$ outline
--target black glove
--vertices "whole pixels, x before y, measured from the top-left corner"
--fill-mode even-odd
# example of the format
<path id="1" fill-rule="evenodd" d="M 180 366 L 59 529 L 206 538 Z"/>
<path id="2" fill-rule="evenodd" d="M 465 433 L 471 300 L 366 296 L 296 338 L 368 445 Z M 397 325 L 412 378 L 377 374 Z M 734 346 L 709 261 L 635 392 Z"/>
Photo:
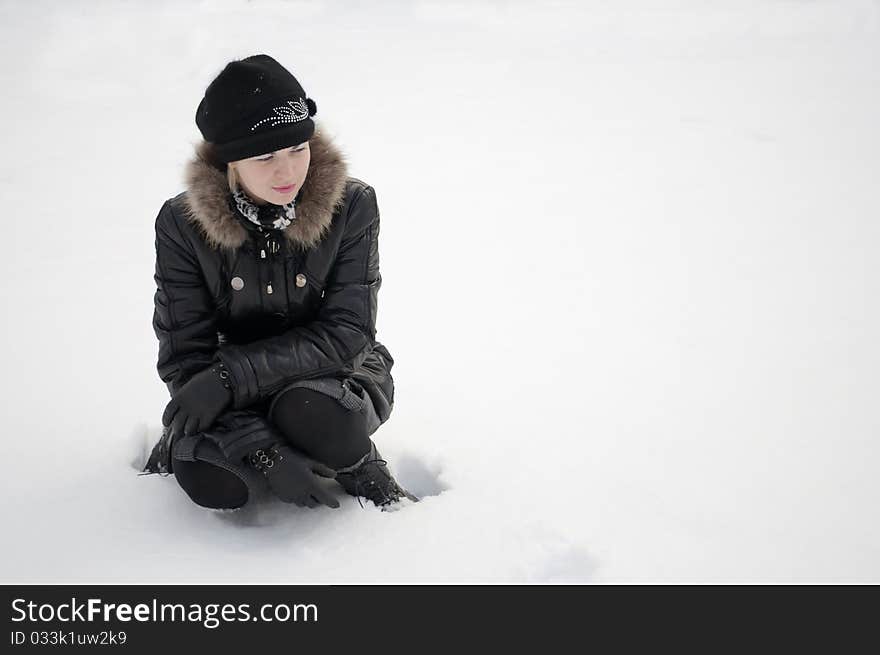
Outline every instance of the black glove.
<path id="1" fill-rule="evenodd" d="M 279 443 L 269 448 L 257 450 L 248 457 L 250 464 L 265 475 L 272 490 L 282 501 L 295 504 L 301 507 L 316 507 L 321 504 L 334 508 L 339 508 L 339 502 L 319 484 L 314 475 L 319 475 L 329 478 L 334 478 L 336 474 L 334 470 L 317 461 L 312 459 L 284 444 Z"/>
<path id="2" fill-rule="evenodd" d="M 219 364 L 215 364 L 194 375 L 178 392 L 167 405 L 162 418 L 163 425 L 170 426 L 172 434 L 181 435 L 189 435 L 208 429 L 223 411 L 233 400 L 233 394 L 230 384 L 220 375 L 229 373 Z"/>

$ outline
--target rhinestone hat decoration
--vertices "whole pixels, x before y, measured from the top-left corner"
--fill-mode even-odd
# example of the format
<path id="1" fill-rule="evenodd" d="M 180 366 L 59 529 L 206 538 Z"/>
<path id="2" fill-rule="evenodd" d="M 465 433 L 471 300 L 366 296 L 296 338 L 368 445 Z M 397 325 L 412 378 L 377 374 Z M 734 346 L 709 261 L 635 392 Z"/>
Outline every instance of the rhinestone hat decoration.
<path id="1" fill-rule="evenodd" d="M 235 190 L 232 194 L 239 212 L 251 222 L 262 229 L 267 226 L 259 220 L 259 207 L 254 204 L 241 190 Z M 273 221 L 271 227 L 278 230 L 284 229 L 290 225 L 296 220 L 295 205 L 295 198 L 291 202 L 279 207 L 278 215 Z"/>
<path id="2" fill-rule="evenodd" d="M 306 99 L 300 97 L 298 101 L 289 100 L 283 105 L 272 109 L 273 114 L 257 122 L 251 128 L 252 132 L 259 126 L 268 122 L 271 128 L 284 123 L 295 123 L 309 118 L 309 108 Z"/>

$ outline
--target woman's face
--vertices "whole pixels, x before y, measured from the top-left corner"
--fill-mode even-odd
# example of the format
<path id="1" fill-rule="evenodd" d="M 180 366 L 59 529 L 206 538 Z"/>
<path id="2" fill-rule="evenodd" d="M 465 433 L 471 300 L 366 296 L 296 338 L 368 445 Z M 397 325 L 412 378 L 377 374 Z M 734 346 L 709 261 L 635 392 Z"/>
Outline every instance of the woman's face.
<path id="1" fill-rule="evenodd" d="M 310 161 L 310 152 L 309 143 L 305 142 L 296 146 L 229 163 L 235 170 L 239 183 L 247 194 L 259 204 L 269 202 L 280 205 L 287 204 L 293 200 L 305 181 Z"/>

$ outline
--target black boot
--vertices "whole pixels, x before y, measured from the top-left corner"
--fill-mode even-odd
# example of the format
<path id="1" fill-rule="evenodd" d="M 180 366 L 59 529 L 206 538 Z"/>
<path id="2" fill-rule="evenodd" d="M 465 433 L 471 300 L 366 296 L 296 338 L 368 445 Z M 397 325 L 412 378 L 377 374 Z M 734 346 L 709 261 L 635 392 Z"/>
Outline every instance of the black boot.
<path id="1" fill-rule="evenodd" d="M 398 484 L 387 467 L 387 462 L 382 459 L 372 440 L 370 452 L 353 465 L 345 468 L 336 469 L 336 479 L 349 495 L 356 496 L 361 507 L 360 496 L 369 499 L 378 507 L 384 511 L 397 508 L 398 504 L 405 499 L 415 502 L 420 501 L 417 497 L 407 491 Z"/>

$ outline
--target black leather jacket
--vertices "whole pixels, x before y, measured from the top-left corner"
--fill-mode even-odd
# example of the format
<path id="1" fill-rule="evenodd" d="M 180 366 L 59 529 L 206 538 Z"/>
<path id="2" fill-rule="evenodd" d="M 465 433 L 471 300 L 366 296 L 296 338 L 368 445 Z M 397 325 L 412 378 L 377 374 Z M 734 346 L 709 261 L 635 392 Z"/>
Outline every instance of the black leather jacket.
<path id="1" fill-rule="evenodd" d="M 376 340 L 377 295 L 381 284 L 378 243 L 380 217 L 374 188 L 348 175 L 340 152 L 319 130 L 310 141 L 311 159 L 308 174 L 297 199 L 297 220 L 283 231 L 263 232 L 235 211 L 224 174 L 201 157 L 202 145 L 186 169 L 187 190 L 164 203 L 156 219 L 156 265 L 153 327 L 159 342 L 157 369 L 172 395 L 196 373 L 219 359 L 230 372 L 234 398 L 232 412 L 247 410 L 295 380 L 322 377 L 352 378 L 367 391 L 382 423 L 389 418 L 394 400 L 393 360 L 387 348 Z M 229 425 L 229 415 L 217 423 Z"/>

